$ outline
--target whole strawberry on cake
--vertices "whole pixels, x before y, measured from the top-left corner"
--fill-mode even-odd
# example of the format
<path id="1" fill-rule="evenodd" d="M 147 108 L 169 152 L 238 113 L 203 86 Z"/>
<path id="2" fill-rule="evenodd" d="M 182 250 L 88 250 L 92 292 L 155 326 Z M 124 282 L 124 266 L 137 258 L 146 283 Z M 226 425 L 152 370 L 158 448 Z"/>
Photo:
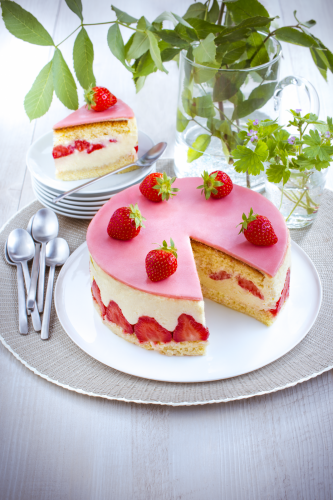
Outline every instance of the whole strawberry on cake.
<path id="1" fill-rule="evenodd" d="M 102 176 L 136 160 L 138 148 L 138 134 L 135 116 L 131 108 L 121 100 L 116 98 L 109 90 L 103 87 L 94 87 L 88 89 L 85 93 L 86 104 L 53 126 L 54 145 L 52 154 L 55 162 L 56 178 L 67 181 Z M 131 167 L 121 172 L 132 170 L 138 167 Z"/>
<path id="2" fill-rule="evenodd" d="M 206 324 L 203 296 L 252 317 L 268 326 L 276 320 L 289 296 L 291 254 L 289 233 L 282 215 L 271 202 L 258 193 L 233 184 L 227 174 L 217 171 L 198 178 L 169 179 L 165 174 L 151 174 L 138 186 L 131 187 L 113 197 L 95 216 L 88 228 L 87 241 L 89 252 L 93 302 L 104 323 L 118 336 L 141 347 L 168 355 L 204 355 L 210 334 Z M 221 330 L 223 327 L 223 315 L 221 315 Z"/>

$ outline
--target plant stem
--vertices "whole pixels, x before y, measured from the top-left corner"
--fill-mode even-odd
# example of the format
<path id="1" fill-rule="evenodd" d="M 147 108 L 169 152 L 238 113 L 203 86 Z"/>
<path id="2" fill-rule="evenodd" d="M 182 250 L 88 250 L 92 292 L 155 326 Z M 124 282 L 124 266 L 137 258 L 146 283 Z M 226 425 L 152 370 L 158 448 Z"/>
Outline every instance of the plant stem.
<path id="1" fill-rule="evenodd" d="M 207 131 L 212 135 L 210 130 L 203 125 L 194 118 L 191 119 L 191 120 L 198 124 L 201 128 L 203 128 Z"/>
<path id="2" fill-rule="evenodd" d="M 270 32 L 263 41 L 262 43 L 254 53 L 250 59 L 250 63 L 251 62 L 265 44 L 268 39 L 276 34 L 276 30 Z M 297 28 L 301 27 L 297 24 L 298 25 L 291 26 L 287 26 L 287 28 Z"/>
<path id="3" fill-rule="evenodd" d="M 70 37 L 81 27 L 83 26 L 82 23 L 74 30 L 74 31 L 58 44 L 55 47 L 57 48 Z"/>
<path id="4" fill-rule="evenodd" d="M 225 5 L 224 1 L 222 1 L 221 6 L 219 13 L 217 24 L 220 25 L 222 24 L 222 20 L 224 11 Z"/>

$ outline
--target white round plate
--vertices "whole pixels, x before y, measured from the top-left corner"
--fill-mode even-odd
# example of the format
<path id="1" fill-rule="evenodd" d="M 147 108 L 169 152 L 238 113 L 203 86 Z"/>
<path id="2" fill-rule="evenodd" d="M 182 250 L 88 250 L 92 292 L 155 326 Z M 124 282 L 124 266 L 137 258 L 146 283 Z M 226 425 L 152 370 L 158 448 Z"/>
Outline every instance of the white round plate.
<path id="1" fill-rule="evenodd" d="M 47 194 L 46 192 L 42 191 L 38 185 L 33 182 L 33 188 L 36 193 L 42 198 L 50 203 L 50 204 L 55 205 L 65 210 L 69 209 L 70 210 L 91 211 L 98 210 L 112 197 L 111 195 L 104 200 L 99 202 L 95 201 L 90 202 L 83 199 L 81 202 L 73 201 L 68 203 L 66 198 L 60 201 L 56 204 L 52 202 L 54 195 Z"/>
<path id="2" fill-rule="evenodd" d="M 63 209 L 61 209 L 57 206 L 58 205 L 52 204 L 47 201 L 37 193 L 34 188 L 34 193 L 36 197 L 44 206 L 49 208 L 53 210 L 57 214 L 73 218 L 79 219 L 90 220 L 96 215 L 97 211 L 94 212 L 93 211 L 91 215 L 88 215 L 87 212 L 79 212 L 78 214 L 74 213 L 70 213 Z"/>
<path id="3" fill-rule="evenodd" d="M 87 354 L 108 366 L 128 374 L 148 379 L 171 382 L 204 382 L 233 377 L 258 369 L 276 360 L 288 352 L 303 339 L 313 324 L 319 312 L 322 296 L 321 283 L 315 267 L 307 255 L 296 243 L 292 242 L 292 264 L 290 296 L 285 306 L 274 324 L 269 328 L 252 318 L 205 299 L 205 310 L 207 325 L 210 332 L 209 344 L 206 356 L 186 357 L 168 357 L 153 351 L 149 351 L 129 343 L 112 333 L 102 322 L 93 305 L 90 288 L 89 269 L 89 252 L 85 242 L 69 258 L 60 272 L 55 289 L 55 306 L 61 324 L 71 339 Z"/>
<path id="4" fill-rule="evenodd" d="M 42 203 L 46 205 L 53 210 L 57 210 L 61 211 L 63 215 L 69 215 L 67 216 L 76 215 L 81 215 L 89 216 L 93 217 L 97 212 L 99 208 L 95 210 L 79 210 L 81 209 L 74 210 L 73 208 L 69 209 L 59 206 L 59 204 L 54 204 L 50 202 L 45 198 L 44 197 L 39 195 L 37 191 L 35 193 L 37 197 Z"/>
<path id="5" fill-rule="evenodd" d="M 112 191 L 102 196 L 97 196 L 97 197 L 89 195 L 83 195 L 79 193 L 75 193 L 75 195 L 69 195 L 65 200 L 72 200 L 76 202 L 85 202 L 86 200 L 91 202 L 108 200 L 111 196 L 122 190 L 118 191 Z M 32 177 L 32 184 L 38 187 L 38 188 L 42 193 L 52 197 L 53 198 L 61 194 L 60 192 L 47 187 L 38 181 L 36 178 Z"/>
<path id="6" fill-rule="evenodd" d="M 88 179 L 72 181 L 64 181 L 56 179 L 54 160 L 52 156 L 53 142 L 53 132 L 51 131 L 41 137 L 31 145 L 27 153 L 26 162 L 32 176 L 37 178 L 44 185 L 57 190 L 62 193 L 85 183 Z M 148 168 L 143 168 L 119 175 L 113 175 L 83 189 L 81 193 L 94 194 L 102 194 L 124 189 L 141 180 L 153 170 L 154 164 Z M 142 131 L 138 131 L 138 158 L 146 153 L 154 144 L 151 138 Z"/>

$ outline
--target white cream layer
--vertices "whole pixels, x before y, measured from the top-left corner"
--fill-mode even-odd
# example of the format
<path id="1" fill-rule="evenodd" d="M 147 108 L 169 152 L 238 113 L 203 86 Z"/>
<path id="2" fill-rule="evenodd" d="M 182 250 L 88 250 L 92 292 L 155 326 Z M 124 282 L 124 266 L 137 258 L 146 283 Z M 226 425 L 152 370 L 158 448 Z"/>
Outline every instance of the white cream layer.
<path id="1" fill-rule="evenodd" d="M 104 272 L 91 258 L 90 267 L 91 280 L 95 279 L 100 291 L 103 303 L 107 306 L 111 300 L 116 302 L 127 320 L 131 325 L 136 324 L 140 316 L 148 316 L 152 317 L 165 328 L 170 331 L 174 331 L 177 325 L 179 316 L 184 313 L 192 316 L 198 322 L 205 325 L 204 306 L 204 302 L 181 299 L 174 299 L 151 294 L 137 290 L 114 279 Z"/>
<path id="2" fill-rule="evenodd" d="M 85 151 L 80 152 L 76 150 L 70 155 L 56 159 L 55 160 L 56 171 L 59 172 L 71 171 L 95 168 L 114 163 L 127 156 L 134 155 L 135 159 L 137 155 L 135 148 L 137 142 L 137 138 L 132 137 L 131 134 L 127 134 L 122 137 L 117 139 L 117 142 L 107 142 L 103 136 L 103 140 L 90 141 L 93 143 L 99 143 L 107 146 L 103 148 L 96 150 L 89 154 Z"/>
<path id="3" fill-rule="evenodd" d="M 231 276 L 229 279 L 221 280 L 214 280 L 210 278 L 198 269 L 198 272 L 201 284 L 207 288 L 215 290 L 225 295 L 230 297 L 239 304 L 244 304 L 255 309 L 267 311 L 275 308 L 284 287 L 287 272 L 291 265 L 291 246 L 289 241 L 287 252 L 283 263 L 276 275 L 273 278 L 267 275 L 263 275 L 263 280 L 260 286 L 256 283 L 255 284 L 260 291 L 264 299 L 261 299 L 249 291 L 241 287 L 238 283 L 238 275 Z"/>

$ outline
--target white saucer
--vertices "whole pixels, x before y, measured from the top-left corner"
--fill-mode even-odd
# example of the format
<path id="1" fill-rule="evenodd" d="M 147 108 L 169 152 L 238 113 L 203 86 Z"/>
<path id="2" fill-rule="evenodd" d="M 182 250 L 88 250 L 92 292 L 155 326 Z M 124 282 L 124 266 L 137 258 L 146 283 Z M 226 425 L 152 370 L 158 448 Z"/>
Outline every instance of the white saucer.
<path id="1" fill-rule="evenodd" d="M 67 201 L 82 202 L 88 201 L 91 202 L 100 201 L 104 201 L 110 198 L 110 196 L 115 194 L 120 191 L 110 191 L 110 192 L 101 196 L 96 196 L 80 194 L 80 192 L 73 195 L 69 195 L 66 199 Z M 32 184 L 38 188 L 40 192 L 44 194 L 53 198 L 59 195 L 59 191 L 53 190 L 39 182 L 36 178 L 32 177 Z"/>
<path id="2" fill-rule="evenodd" d="M 85 179 L 74 181 L 62 181 L 55 178 L 55 171 L 54 160 L 52 156 L 53 142 L 53 132 L 51 131 L 41 137 L 31 145 L 27 153 L 26 160 L 28 168 L 32 176 L 36 178 L 39 182 L 48 187 L 57 190 L 59 194 L 69 190 L 85 183 L 89 179 Z M 152 167 L 135 170 L 124 174 L 111 176 L 83 189 L 81 194 L 91 194 L 102 195 L 110 192 L 122 190 L 134 184 L 139 182 L 152 171 L 154 165 L 150 166 Z M 147 152 L 154 144 L 151 138 L 142 131 L 138 131 L 138 145 L 139 143 L 138 158 Z"/>
<path id="3" fill-rule="evenodd" d="M 53 204 L 60 208 L 72 210 L 78 210 L 89 211 L 98 210 L 114 195 L 110 195 L 102 201 L 87 201 L 83 198 L 80 202 L 76 201 L 69 201 L 65 198 L 56 204 Z M 39 197 L 53 205 L 52 201 L 55 195 L 51 195 L 44 191 L 36 184 L 32 181 L 34 191 Z"/>
<path id="4" fill-rule="evenodd" d="M 89 255 L 86 243 L 82 244 L 69 258 L 60 272 L 55 289 L 55 305 L 60 322 L 71 339 L 87 354 L 108 366 L 128 374 L 148 379 L 171 382 L 205 382 L 238 376 L 260 368 L 276 360 L 294 348 L 306 335 L 316 319 L 321 305 L 322 293 L 320 279 L 312 262 L 307 255 L 296 243 L 292 242 L 292 263 L 290 297 L 275 323 L 269 328 L 252 318 L 205 299 L 205 310 L 207 325 L 210 331 L 209 345 L 206 356 L 190 357 L 168 357 L 152 351 L 148 351 L 129 343 L 113 334 L 102 322 L 93 305 L 90 288 L 89 269 Z"/>

